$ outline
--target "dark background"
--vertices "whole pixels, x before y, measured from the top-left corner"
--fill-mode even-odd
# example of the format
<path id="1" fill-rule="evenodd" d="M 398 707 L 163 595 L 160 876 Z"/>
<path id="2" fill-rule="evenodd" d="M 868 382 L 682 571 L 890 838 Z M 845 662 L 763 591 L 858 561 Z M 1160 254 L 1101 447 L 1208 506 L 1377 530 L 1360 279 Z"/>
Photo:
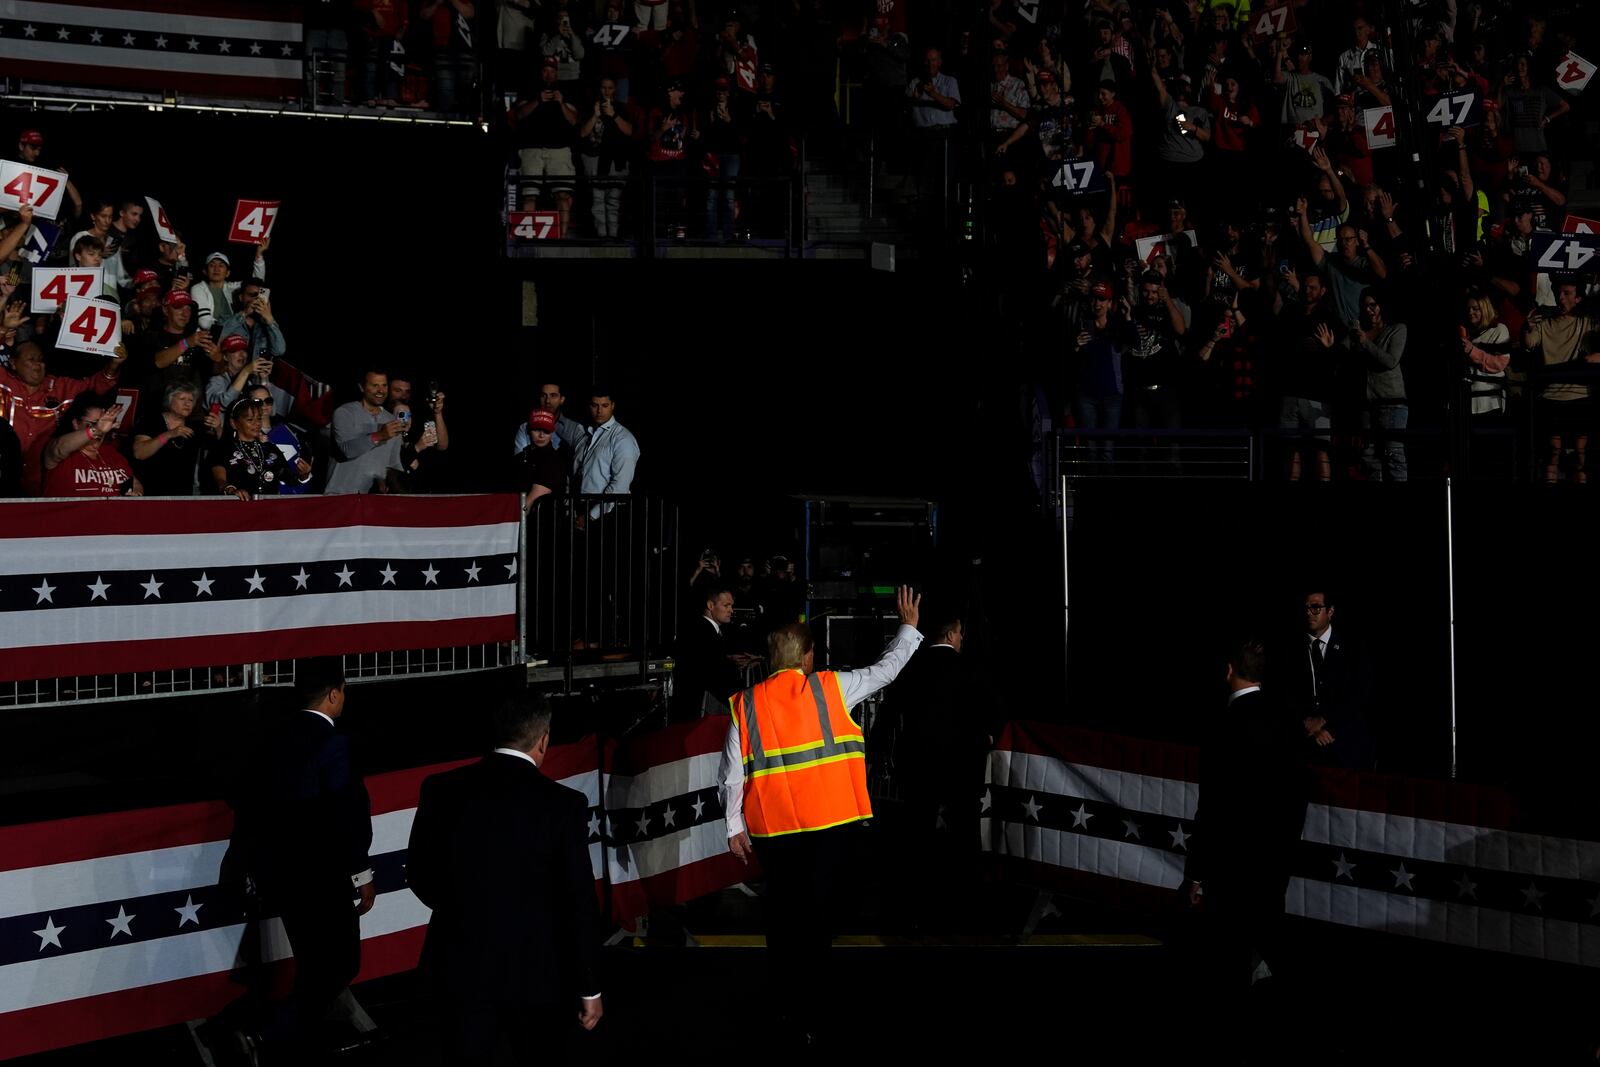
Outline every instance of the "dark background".
<path id="1" fill-rule="evenodd" d="M 463 489 L 500 488 L 508 440 L 547 376 L 565 383 L 576 416 L 596 375 L 613 384 L 620 417 L 644 448 L 636 490 L 680 501 L 684 523 L 680 562 L 690 567 L 701 546 L 742 553 L 796 552 L 802 535 L 799 499 L 837 493 L 938 501 L 938 544 L 904 576 L 929 592 L 930 606 L 958 605 L 970 613 L 971 649 L 989 676 L 997 710 L 1014 717 L 1067 718 L 1125 732 L 1193 738 L 1221 695 L 1220 656 L 1237 632 L 1291 635 L 1307 583 L 1333 585 L 1340 627 L 1367 637 L 1380 661 L 1385 766 L 1431 774 L 1449 773 L 1449 621 L 1446 600 L 1444 485 L 1082 483 L 1074 506 L 1071 652 L 1063 665 L 1059 536 L 1038 506 L 1026 474 L 1021 354 L 966 295 L 957 271 L 913 263 L 899 274 L 877 273 L 856 262 L 506 261 L 498 221 L 498 142 L 477 128 L 124 111 L 68 115 L 6 112 L 6 134 L 34 125 L 48 136 L 47 161 L 68 165 L 85 198 L 153 195 L 161 199 L 188 242 L 191 265 L 222 245 L 239 196 L 283 201 L 266 278 L 295 363 L 334 383 L 373 359 L 438 379 L 451 396 L 452 456 Z M 1593 713 L 1586 679 L 1597 629 L 1592 545 L 1600 525 L 1592 493 L 1473 482 L 1457 489 L 1457 701 L 1464 777 L 1517 783 L 1542 819 L 1573 819 L 1591 807 L 1564 784 L 1584 780 L 1575 727 Z M 133 734 L 145 735 L 151 705 L 124 705 L 88 743 L 115 752 Z M 5 713 L 19 739 L 82 709 Z M 538 288 L 539 326 L 521 326 L 522 284 Z M 35 756 L 6 769 L 52 773 Z M 394 759 L 445 758 L 403 746 Z"/>

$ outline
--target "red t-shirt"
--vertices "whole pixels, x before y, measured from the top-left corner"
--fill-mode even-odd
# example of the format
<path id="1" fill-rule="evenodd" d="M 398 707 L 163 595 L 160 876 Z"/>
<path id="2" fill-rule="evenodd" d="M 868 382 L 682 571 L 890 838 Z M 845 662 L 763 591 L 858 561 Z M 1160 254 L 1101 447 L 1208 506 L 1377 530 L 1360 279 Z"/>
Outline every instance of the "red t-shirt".
<path id="1" fill-rule="evenodd" d="M 1090 129 L 1103 165 L 1120 180 L 1126 180 L 1131 173 L 1133 154 L 1132 148 L 1133 124 L 1131 113 L 1120 100 L 1113 100 L 1109 107 L 1095 110 L 1103 119 L 1102 125 Z"/>
<path id="2" fill-rule="evenodd" d="M 1241 108 L 1236 104 L 1229 104 L 1222 97 L 1217 97 L 1212 111 L 1217 117 L 1214 127 L 1214 146 L 1217 151 L 1242 152 L 1247 151 L 1250 128 L 1259 128 L 1261 121 L 1259 112 L 1253 104 Z M 1246 127 L 1241 120 L 1247 117 L 1251 125 Z"/>
<path id="3" fill-rule="evenodd" d="M 907 25 L 906 0 L 874 0 L 876 16 L 884 17 L 888 20 L 886 29 L 888 33 L 907 33 Z"/>
<path id="4" fill-rule="evenodd" d="M 82 450 L 72 453 L 55 467 L 44 472 L 43 495 L 49 497 L 97 496 L 119 496 L 122 484 L 134 477 L 129 463 L 108 443 L 101 443 L 96 456 L 92 457 Z"/>

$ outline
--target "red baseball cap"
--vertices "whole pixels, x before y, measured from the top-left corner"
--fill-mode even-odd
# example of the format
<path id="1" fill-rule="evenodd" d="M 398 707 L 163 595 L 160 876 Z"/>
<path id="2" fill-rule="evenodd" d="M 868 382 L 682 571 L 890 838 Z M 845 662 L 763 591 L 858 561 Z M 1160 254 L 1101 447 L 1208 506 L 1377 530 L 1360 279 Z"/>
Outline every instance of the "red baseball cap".
<path id="1" fill-rule="evenodd" d="M 1091 288 L 1091 293 L 1094 297 L 1104 299 L 1111 299 L 1113 295 L 1112 287 L 1108 283 L 1102 282 L 1097 282 Z"/>
<path id="2" fill-rule="evenodd" d="M 1338 106 L 1354 106 L 1355 100 L 1353 94 L 1346 93 L 1337 95 L 1335 101 Z"/>
<path id="3" fill-rule="evenodd" d="M 233 334 L 223 338 L 219 345 L 222 352 L 229 352 L 245 350 L 248 346 L 248 341 L 243 335 Z"/>
<path id="4" fill-rule="evenodd" d="M 43 146 L 45 142 L 41 132 L 34 129 L 29 129 L 21 132 L 18 139 L 18 143 L 34 146 Z"/>
<path id="5" fill-rule="evenodd" d="M 714 79 L 714 87 L 719 90 L 730 88 L 731 83 L 726 76 L 719 76 Z"/>
<path id="6" fill-rule="evenodd" d="M 1047 84 L 1054 83 L 1055 79 L 1053 72 L 1048 69 L 1041 69 L 1036 73 L 1035 78 L 1038 83 L 1043 84 Z"/>
<path id="7" fill-rule="evenodd" d="M 193 306 L 195 302 L 188 292 L 180 289 L 169 291 L 163 299 L 163 306 L 170 307 L 180 307 Z"/>
<path id="8" fill-rule="evenodd" d="M 546 56 L 543 60 L 543 66 L 549 68 L 559 68 L 559 59 L 555 56 Z"/>
<path id="9" fill-rule="evenodd" d="M 147 268 L 136 272 L 133 279 L 134 288 L 143 288 L 148 285 L 159 284 L 159 280 L 156 272 Z"/>
<path id="10" fill-rule="evenodd" d="M 555 414 L 542 408 L 536 408 L 528 415 L 528 426 L 530 430 L 540 431 L 549 433 L 555 431 L 557 420 Z"/>

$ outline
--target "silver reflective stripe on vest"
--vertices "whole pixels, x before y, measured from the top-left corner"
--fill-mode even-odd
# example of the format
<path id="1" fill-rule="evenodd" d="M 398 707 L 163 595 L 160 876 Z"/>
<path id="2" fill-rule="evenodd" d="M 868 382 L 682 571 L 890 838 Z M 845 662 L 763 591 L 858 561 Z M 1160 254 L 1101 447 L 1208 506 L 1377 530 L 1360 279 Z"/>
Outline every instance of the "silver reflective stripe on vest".
<path id="1" fill-rule="evenodd" d="M 751 755 L 745 757 L 744 761 L 747 765 L 761 752 L 759 732 L 754 712 L 754 687 L 746 689 L 743 694 L 743 719 L 748 737 Z"/>
<path id="2" fill-rule="evenodd" d="M 865 743 L 858 740 L 837 740 L 833 733 L 826 700 L 819 677 L 813 673 L 807 680 L 816 705 L 822 738 L 820 742 L 796 750 L 768 753 L 762 749 L 754 706 L 754 688 L 744 690 L 745 729 L 749 740 L 749 754 L 744 760 L 747 774 L 751 776 L 776 770 L 856 755 L 864 758 Z"/>

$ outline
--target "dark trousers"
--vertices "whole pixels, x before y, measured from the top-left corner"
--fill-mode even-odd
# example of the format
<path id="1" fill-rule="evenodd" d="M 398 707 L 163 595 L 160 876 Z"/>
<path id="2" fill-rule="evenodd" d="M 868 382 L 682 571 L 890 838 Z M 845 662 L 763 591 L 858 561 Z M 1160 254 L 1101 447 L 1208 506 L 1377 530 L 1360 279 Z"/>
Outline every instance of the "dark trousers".
<path id="1" fill-rule="evenodd" d="M 832 941 L 837 872 L 849 843 L 845 835 L 856 830 L 855 825 L 754 840 L 755 849 L 768 885 L 764 904 L 767 932 L 767 955 L 775 1003 L 797 1007 L 814 1004 L 817 990 L 825 988 L 827 956 Z"/>
<path id="2" fill-rule="evenodd" d="M 503 1001 L 491 1002 L 447 1000 L 441 1004 L 442 1020 L 443 1062 L 451 1067 L 487 1067 L 495 1062 L 496 1050 L 503 1038 L 510 1046 L 514 1064 L 569 1063 L 571 1035 L 578 1010 L 576 1006 L 532 1005 Z"/>
<path id="3" fill-rule="evenodd" d="M 274 1007 L 261 1034 L 268 1044 L 292 1046 L 302 1045 L 316 1036 L 332 1006 L 357 975 L 360 964 L 360 926 L 346 880 L 346 889 L 341 893 L 334 887 L 321 891 L 296 891 L 270 898 L 278 907 L 294 956 L 294 984 L 289 998 Z"/>

